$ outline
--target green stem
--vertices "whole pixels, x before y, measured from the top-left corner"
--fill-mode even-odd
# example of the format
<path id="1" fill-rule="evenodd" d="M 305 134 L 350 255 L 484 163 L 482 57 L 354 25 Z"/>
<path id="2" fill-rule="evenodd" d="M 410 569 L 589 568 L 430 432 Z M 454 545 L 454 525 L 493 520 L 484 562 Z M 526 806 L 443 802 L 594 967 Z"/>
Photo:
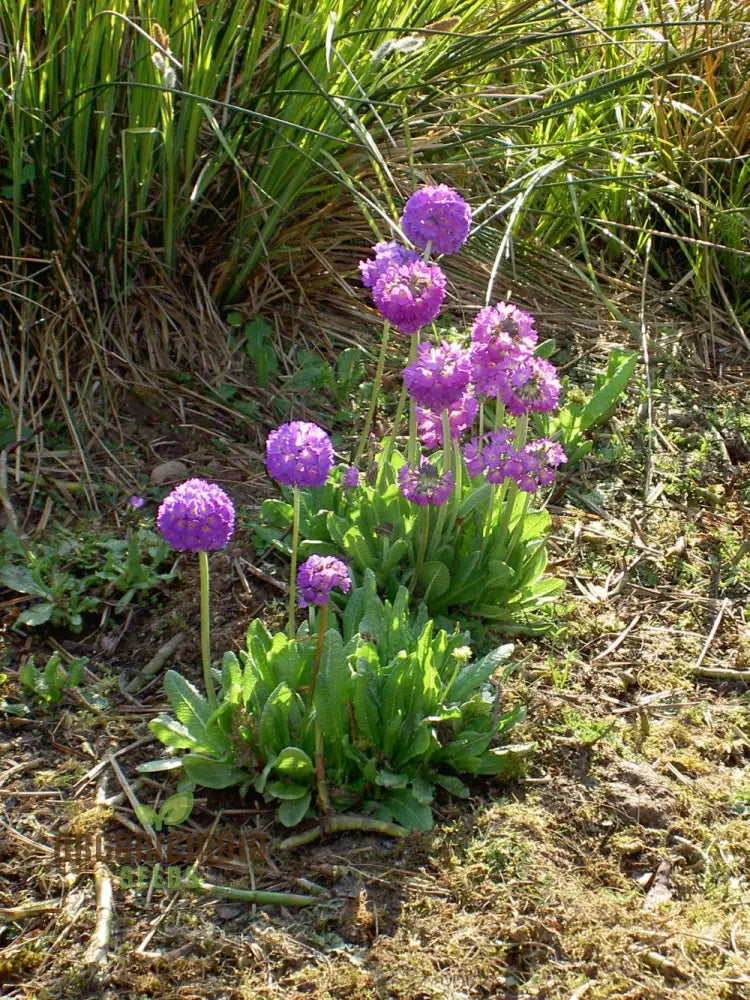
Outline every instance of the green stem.
<path id="1" fill-rule="evenodd" d="M 396 437 L 399 431 L 405 407 L 407 394 L 406 386 L 403 382 L 390 435 L 386 438 L 386 442 L 380 459 L 380 463 L 376 485 L 379 490 L 386 469 L 389 465 Z M 416 334 L 411 336 L 411 344 L 409 358 L 409 362 L 415 359 L 418 340 Z"/>
<path id="2" fill-rule="evenodd" d="M 311 673 L 310 681 L 307 698 L 305 718 L 303 721 L 303 732 L 306 728 L 312 706 L 314 692 L 320 665 L 325 638 L 327 624 L 328 604 L 321 605 L 318 627 L 317 645 Z"/>
<path id="3" fill-rule="evenodd" d="M 358 464 L 365 450 L 372 426 L 383 375 L 386 355 L 389 338 L 390 324 L 386 319 L 384 323 L 380 349 L 369 408 L 364 427 L 353 460 L 354 466 Z"/>
<path id="4" fill-rule="evenodd" d="M 416 406 L 413 398 L 410 398 L 409 425 L 409 433 L 407 451 L 407 457 L 409 462 L 413 464 L 418 460 L 418 444 L 416 410 Z M 413 336 L 410 350 L 409 363 L 416 359 L 420 336 L 418 330 Z"/>
<path id="5" fill-rule="evenodd" d="M 288 626 L 287 630 L 289 638 L 293 639 L 295 635 L 296 595 L 296 582 L 297 552 L 299 536 L 300 506 L 300 494 L 299 487 L 293 486 L 293 521 L 291 551 L 288 616 Z"/>
<path id="6" fill-rule="evenodd" d="M 357 831 L 378 833 L 385 836 L 403 838 L 409 835 L 409 830 L 396 824 L 367 817 L 351 815 L 329 816 L 325 822 L 301 833 L 290 837 L 273 846 L 281 850 L 289 850 L 306 845 L 322 837 L 326 833 L 335 833 Z"/>
<path id="7" fill-rule="evenodd" d="M 441 413 L 443 441 L 443 475 L 447 474 L 451 469 L 451 444 L 450 433 L 449 414 L 447 409 L 443 409 Z M 437 552 L 446 518 L 448 507 L 451 502 L 450 497 L 439 509 L 438 516 L 431 546 L 431 552 Z"/>
<path id="8" fill-rule="evenodd" d="M 294 907 L 304 907 L 312 904 L 316 901 L 315 897 L 275 892 L 255 890 L 249 890 L 213 884 L 202 880 L 193 885 L 189 880 L 185 884 L 198 893 L 209 894 L 216 898 L 261 905 L 274 905 Z"/>
<path id="9" fill-rule="evenodd" d="M 414 593 L 417 583 L 424 561 L 429 533 L 430 511 L 430 507 L 428 506 L 421 510 L 422 520 L 420 542 L 419 548 L 412 578 L 409 587 L 409 595 Z"/>
<path id="10" fill-rule="evenodd" d="M 208 553 L 200 550 L 199 555 L 201 600 L 200 605 L 201 631 L 201 646 L 203 673 L 207 697 L 212 711 L 216 709 L 218 703 L 212 674 L 210 632 L 210 591 Z"/>
<path id="11" fill-rule="evenodd" d="M 321 813 L 325 814 L 330 811 L 330 800 L 325 773 L 325 760 L 323 738 L 319 723 L 316 718 L 315 729 L 316 767 L 316 778 L 318 794 L 318 802 Z"/>

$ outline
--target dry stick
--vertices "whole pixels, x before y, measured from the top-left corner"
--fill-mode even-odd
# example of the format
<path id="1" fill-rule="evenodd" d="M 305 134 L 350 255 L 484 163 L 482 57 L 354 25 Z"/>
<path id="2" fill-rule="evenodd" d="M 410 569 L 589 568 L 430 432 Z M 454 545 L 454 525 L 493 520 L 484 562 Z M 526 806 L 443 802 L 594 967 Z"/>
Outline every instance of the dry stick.
<path id="1" fill-rule="evenodd" d="M 389 822 L 377 820 L 369 817 L 349 815 L 327 817 L 325 822 L 306 831 L 288 838 L 275 845 L 279 850 L 288 850 L 306 845 L 318 839 L 328 832 L 333 833 L 356 831 L 379 833 L 383 835 L 402 838 L 408 836 L 409 830 Z"/>
<path id="2" fill-rule="evenodd" d="M 185 638 L 185 634 L 180 632 L 161 647 L 153 657 L 131 680 L 125 687 L 125 691 L 132 694 L 138 691 L 161 670 L 166 663 L 175 653 Z"/>
<path id="3" fill-rule="evenodd" d="M 97 862 L 94 871 L 94 878 L 96 890 L 97 912 L 95 928 L 84 958 L 84 963 L 88 965 L 105 965 L 108 960 L 107 954 L 109 947 L 113 912 L 114 908 L 111 876 L 103 862 Z"/>
<path id="4" fill-rule="evenodd" d="M 139 811 L 139 807 L 141 804 L 137 798 L 128 780 L 122 771 L 113 754 L 107 753 L 106 758 L 113 770 L 138 819 L 140 820 Z M 164 860 L 164 851 L 152 827 L 142 822 L 143 828 L 154 846 L 157 856 Z"/>
<path id="5" fill-rule="evenodd" d="M 722 619 L 726 610 L 730 603 L 728 599 L 724 598 L 720 606 L 714 622 L 696 663 L 693 669 L 695 673 L 701 671 L 701 667 L 704 659 L 717 632 Z"/>

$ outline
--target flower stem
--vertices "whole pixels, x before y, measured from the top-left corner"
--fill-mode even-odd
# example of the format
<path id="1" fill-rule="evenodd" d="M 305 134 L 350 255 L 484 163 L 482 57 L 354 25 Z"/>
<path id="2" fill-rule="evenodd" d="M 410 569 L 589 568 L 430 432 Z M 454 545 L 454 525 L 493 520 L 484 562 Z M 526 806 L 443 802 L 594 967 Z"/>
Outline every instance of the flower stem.
<path id="1" fill-rule="evenodd" d="M 296 593 L 296 582 L 297 552 L 299 536 L 300 506 L 300 494 L 299 487 L 293 486 L 293 521 L 291 551 L 290 579 L 289 586 L 288 627 L 287 631 L 290 639 L 294 639 L 295 633 Z"/>
<path id="2" fill-rule="evenodd" d="M 390 325 L 386 319 L 384 323 L 380 349 L 369 408 L 364 427 L 353 460 L 354 466 L 358 464 L 365 450 L 372 426 L 383 374 L 389 337 Z"/>
<path id="3" fill-rule="evenodd" d="M 449 415 L 448 410 L 444 408 L 441 413 L 443 441 L 443 475 L 445 475 L 451 470 L 451 445 Z M 431 551 L 437 552 L 445 522 L 449 501 L 446 501 L 439 509 L 436 525 L 431 547 Z"/>
<path id="4" fill-rule="evenodd" d="M 315 728 L 316 766 L 316 778 L 318 793 L 318 802 L 320 810 L 324 814 L 330 812 L 330 800 L 325 772 L 325 762 L 323 738 L 319 723 L 316 719 Z"/>
<path id="5" fill-rule="evenodd" d="M 210 592 L 208 552 L 199 550 L 200 584 L 201 599 L 200 604 L 201 632 L 201 647 L 204 681 L 207 697 L 212 711 L 216 709 L 218 703 L 212 674 L 210 634 Z"/>
<path id="6" fill-rule="evenodd" d="M 327 623 L 328 603 L 321 605 L 318 626 L 318 633 L 316 650 L 312 668 L 307 700 L 305 721 L 303 727 L 305 728 L 311 711 L 314 692 L 318 674 L 324 645 Z"/>
<path id="7" fill-rule="evenodd" d="M 429 505 L 421 511 L 422 520 L 420 541 L 419 548 L 412 577 L 409 586 L 409 594 L 412 595 L 415 591 L 418 580 L 424 561 L 429 533 L 430 511 Z"/>
<path id="8" fill-rule="evenodd" d="M 390 435 L 386 439 L 386 443 L 381 456 L 376 486 L 380 487 L 386 469 L 390 463 L 390 459 L 401 422 L 405 408 L 407 392 L 406 386 L 403 382 Z M 418 341 L 418 335 L 414 334 L 411 338 L 411 344 L 409 358 L 409 362 L 415 359 Z"/>

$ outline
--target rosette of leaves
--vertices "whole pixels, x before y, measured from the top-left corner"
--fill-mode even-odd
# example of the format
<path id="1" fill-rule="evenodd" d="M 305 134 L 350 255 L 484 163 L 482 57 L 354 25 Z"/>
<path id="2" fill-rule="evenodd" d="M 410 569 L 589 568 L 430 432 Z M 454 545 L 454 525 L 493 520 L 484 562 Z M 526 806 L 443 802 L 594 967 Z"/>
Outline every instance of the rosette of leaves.
<path id="1" fill-rule="evenodd" d="M 252 790 L 277 806 L 278 820 L 291 827 L 315 811 L 315 722 L 322 734 L 326 778 L 333 808 L 354 809 L 416 829 L 428 829 L 432 822 L 431 804 L 439 787 L 457 796 L 469 795 L 461 776 L 516 774 L 530 746 L 502 746 L 504 735 L 525 716 L 521 706 L 506 710 L 491 679 L 500 666 L 507 677 L 511 647 L 506 645 L 473 662 L 465 633 L 436 631 L 423 604 L 417 616 L 410 616 L 407 588 L 400 587 L 392 603 L 378 596 L 376 575 L 369 569 L 347 604 L 340 626 L 326 631 L 313 699 L 307 711 L 308 688 L 317 639 L 302 627 L 293 641 L 281 633 L 272 636 L 257 619 L 250 624 L 245 650 L 223 656 L 219 707 L 213 712 L 194 686 L 174 670 L 167 673 L 164 686 L 175 716 L 163 714 L 151 722 L 152 733 L 180 755 L 140 766 L 144 771 L 181 765 L 189 782 L 217 789 L 237 785 L 242 793 Z"/>
<path id="2" fill-rule="evenodd" d="M 402 496 L 395 478 L 405 459 L 395 451 L 377 486 L 368 483 L 348 491 L 331 482 L 319 490 L 301 490 L 300 559 L 315 554 L 345 555 L 350 567 L 360 579 L 367 570 L 374 573 L 378 588 L 393 601 L 400 586 L 407 586 L 427 606 L 429 614 L 444 624 L 460 615 L 471 625 L 477 618 L 501 625 L 505 632 L 533 632 L 550 624 L 537 613 L 564 590 L 564 581 L 543 577 L 547 562 L 545 539 L 551 523 L 547 510 L 526 509 L 523 494 L 516 493 L 504 501 L 502 491 L 479 479 L 472 480 L 464 466 L 461 491 L 455 490 L 447 503 L 446 515 L 441 521 L 438 509 L 417 507 Z M 289 533 L 293 508 L 287 500 L 268 499 L 261 506 L 260 542 L 273 545 L 290 558 Z M 430 518 L 430 543 L 416 581 L 412 580 L 418 561 L 422 518 Z M 511 508 L 504 516 L 506 502 Z"/>

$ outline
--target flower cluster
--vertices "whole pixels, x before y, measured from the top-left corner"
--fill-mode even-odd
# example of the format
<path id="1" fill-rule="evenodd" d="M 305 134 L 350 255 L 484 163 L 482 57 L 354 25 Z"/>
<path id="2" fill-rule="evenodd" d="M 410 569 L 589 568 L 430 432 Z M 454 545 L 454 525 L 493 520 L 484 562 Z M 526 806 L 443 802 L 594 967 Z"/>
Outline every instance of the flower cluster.
<path id="1" fill-rule="evenodd" d="M 334 460 L 332 443 L 327 433 L 317 425 L 309 422 L 294 421 L 283 425 L 269 434 L 266 445 L 266 466 L 270 475 L 282 485 L 293 486 L 320 487 L 324 485 L 333 466 Z"/>
<path id="2" fill-rule="evenodd" d="M 359 485 L 360 471 L 356 466 L 348 466 L 345 471 L 342 478 L 342 485 L 347 488 L 351 489 L 355 488 Z"/>
<path id="3" fill-rule="evenodd" d="M 453 476 L 450 470 L 446 471 L 441 475 L 436 467 L 427 458 L 423 457 L 418 464 L 407 463 L 399 469 L 398 478 L 399 486 L 402 494 L 406 499 L 420 506 L 440 506 L 446 502 L 452 492 L 454 484 Z"/>
<path id="4" fill-rule="evenodd" d="M 472 426 L 479 410 L 479 400 L 468 390 L 453 404 L 448 409 L 450 435 L 452 442 L 460 439 L 461 434 Z M 442 414 L 431 409 L 417 406 L 415 410 L 417 421 L 417 431 L 422 442 L 429 450 L 443 445 L 443 437 Z"/>
<path id="5" fill-rule="evenodd" d="M 557 407 L 561 387 L 554 366 L 546 360 L 532 356 L 517 358 L 515 364 L 507 370 L 504 378 L 498 382 L 499 394 L 511 415 L 516 416 L 531 412 L 550 412 Z"/>
<path id="6" fill-rule="evenodd" d="M 453 407 L 464 395 L 471 379 L 471 362 L 468 354 L 459 344 L 443 341 L 438 347 L 428 343 L 420 344 L 416 359 L 403 370 L 403 377 L 407 390 L 416 403 L 433 411 L 438 412 Z"/>
<path id="7" fill-rule="evenodd" d="M 474 438 L 466 446 L 464 455 L 468 471 L 474 477 L 484 472 L 489 483 L 499 484 L 507 480 L 513 480 L 522 491 L 532 493 L 541 486 L 548 485 L 554 480 L 554 469 L 567 460 L 565 453 L 560 445 L 548 439 L 541 439 L 530 442 L 517 450 L 513 444 L 515 435 L 509 428 L 502 428 L 481 438 Z"/>
<path id="8" fill-rule="evenodd" d="M 385 271 L 392 265 L 399 266 L 420 260 L 419 254 L 414 250 L 403 246 L 394 241 L 384 241 L 375 244 L 373 248 L 375 255 L 374 259 L 360 261 L 358 265 L 363 285 L 367 288 L 373 288 Z"/>
<path id="9" fill-rule="evenodd" d="M 490 398 L 501 397 L 517 367 L 533 358 L 533 354 L 538 338 L 531 315 L 504 301 L 496 305 L 484 307 L 476 316 L 472 327 L 470 354 L 472 369 L 472 379 L 479 393 Z"/>
<path id="10" fill-rule="evenodd" d="M 328 602 L 332 590 L 337 587 L 344 593 L 348 592 L 351 586 L 348 568 L 344 562 L 332 556 L 313 555 L 300 565 L 297 577 L 297 585 L 299 592 L 299 605 L 304 608 L 310 604 L 323 605 Z"/>
<path id="11" fill-rule="evenodd" d="M 166 541 L 178 551 L 211 551 L 224 548 L 234 532 L 235 510 L 231 500 L 219 486 L 193 477 L 174 488 L 160 506 L 157 517 L 157 524 Z"/>
<path id="12" fill-rule="evenodd" d="M 380 314 L 402 334 L 412 334 L 433 321 L 439 313 L 445 296 L 446 278 L 439 266 L 417 260 L 403 264 L 389 264 L 379 275 L 373 287 L 373 297 Z"/>
<path id="13" fill-rule="evenodd" d="M 439 254 L 453 254 L 462 246 L 468 237 L 472 216 L 471 209 L 464 199 L 454 190 L 443 184 L 422 187 L 409 198 L 405 206 L 401 221 L 402 228 L 408 239 L 417 246 L 424 249 L 429 245 L 432 252 Z"/>

